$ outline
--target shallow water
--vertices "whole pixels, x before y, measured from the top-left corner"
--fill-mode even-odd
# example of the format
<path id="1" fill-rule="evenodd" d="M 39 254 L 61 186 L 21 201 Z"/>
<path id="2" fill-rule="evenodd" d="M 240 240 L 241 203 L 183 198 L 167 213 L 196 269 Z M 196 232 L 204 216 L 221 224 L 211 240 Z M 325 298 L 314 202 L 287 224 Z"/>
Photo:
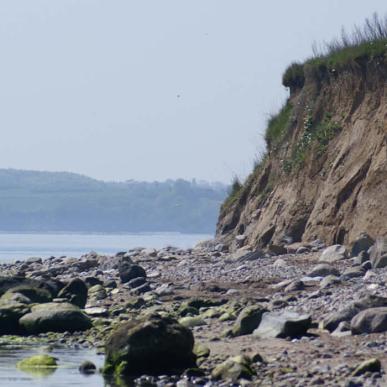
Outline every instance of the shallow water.
<path id="1" fill-rule="evenodd" d="M 56 348 L 47 353 L 49 354 L 57 358 L 58 368 L 49 370 L 46 372 L 28 373 L 17 368 L 16 365 L 18 361 L 37 354 L 46 353 L 42 348 L 26 347 L 0 346 L 0 386 L 5 387 L 18 387 L 35 386 L 48 387 L 75 386 L 100 387 L 107 386 L 103 378 L 100 374 L 84 375 L 79 372 L 78 368 L 81 363 L 86 360 L 92 361 L 99 369 L 103 364 L 103 355 L 97 355 L 95 351 L 84 349 Z"/>
<path id="2" fill-rule="evenodd" d="M 199 242 L 211 238 L 211 235 L 201 234 L 161 233 L 110 234 L 62 233 L 46 233 L 42 234 L 20 233 L 0 233 L 0 263 L 5 262 L 11 262 L 32 257 L 39 257 L 46 258 L 52 256 L 67 256 L 78 257 L 91 251 L 95 251 L 102 254 L 114 254 L 119 251 L 126 251 L 132 248 L 141 246 L 146 247 L 160 248 L 168 246 L 173 246 L 181 248 L 188 248 L 192 247 Z"/>

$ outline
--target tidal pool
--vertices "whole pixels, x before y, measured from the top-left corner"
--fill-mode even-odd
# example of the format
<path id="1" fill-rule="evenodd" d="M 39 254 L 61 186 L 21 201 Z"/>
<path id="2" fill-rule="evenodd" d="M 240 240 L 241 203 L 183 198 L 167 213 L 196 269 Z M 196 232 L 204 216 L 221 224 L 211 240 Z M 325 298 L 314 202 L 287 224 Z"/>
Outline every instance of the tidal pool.
<path id="1" fill-rule="evenodd" d="M 79 372 L 78 368 L 81 363 L 86 360 L 92 361 L 99 369 L 103 364 L 104 357 L 98 354 L 93 350 L 86 349 L 58 348 L 54 348 L 50 350 L 46 347 L 3 345 L 0 348 L 0 386 L 9 387 L 24 387 L 29 386 L 50 387 L 73 386 L 102 387 L 113 386 L 114 384 L 105 382 L 102 376 L 98 373 L 90 375 L 84 375 Z M 55 369 L 44 369 L 26 372 L 21 370 L 16 367 L 17 362 L 30 356 L 45 353 L 57 358 L 58 367 Z"/>

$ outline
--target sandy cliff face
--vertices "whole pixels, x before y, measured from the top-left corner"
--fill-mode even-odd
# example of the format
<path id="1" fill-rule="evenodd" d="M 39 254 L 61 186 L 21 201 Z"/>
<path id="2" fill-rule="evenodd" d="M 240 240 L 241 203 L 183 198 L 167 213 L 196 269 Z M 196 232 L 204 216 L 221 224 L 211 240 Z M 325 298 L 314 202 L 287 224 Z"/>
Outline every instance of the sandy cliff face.
<path id="1" fill-rule="evenodd" d="M 217 239 L 232 247 L 236 246 L 236 235 L 247 235 L 244 243 L 256 247 L 278 242 L 285 237 L 289 237 L 294 241 L 309 241 L 319 237 L 327 243 L 348 243 L 365 231 L 372 236 L 387 236 L 387 59 L 355 63 L 340 71 L 305 71 L 305 82 L 303 86 L 293 89 L 288 103 L 291 111 L 285 130 L 269 148 L 268 154 L 247 180 L 242 189 L 223 205 L 217 227 Z"/>

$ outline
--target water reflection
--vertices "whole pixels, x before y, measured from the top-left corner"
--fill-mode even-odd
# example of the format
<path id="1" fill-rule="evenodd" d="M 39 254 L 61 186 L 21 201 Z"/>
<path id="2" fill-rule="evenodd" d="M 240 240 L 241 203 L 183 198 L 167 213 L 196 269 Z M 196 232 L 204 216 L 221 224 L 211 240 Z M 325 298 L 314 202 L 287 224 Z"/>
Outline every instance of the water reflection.
<path id="1" fill-rule="evenodd" d="M 80 364 L 87 360 L 91 361 L 96 365 L 98 370 L 103 364 L 103 356 L 97 355 L 94 350 L 82 349 L 60 348 L 55 348 L 50 351 L 50 355 L 58 359 L 58 368 L 38 369 L 18 369 L 16 366 L 17 362 L 31 356 L 43 353 L 46 348 L 35 346 L 8 346 L 0 346 L 0 386 L 19 387 L 32 386 L 47 387 L 61 387 L 72 386 L 103 387 L 107 386 L 116 387 L 116 384 L 105 384 L 103 377 L 98 373 L 90 375 L 81 374 L 78 369 Z"/>

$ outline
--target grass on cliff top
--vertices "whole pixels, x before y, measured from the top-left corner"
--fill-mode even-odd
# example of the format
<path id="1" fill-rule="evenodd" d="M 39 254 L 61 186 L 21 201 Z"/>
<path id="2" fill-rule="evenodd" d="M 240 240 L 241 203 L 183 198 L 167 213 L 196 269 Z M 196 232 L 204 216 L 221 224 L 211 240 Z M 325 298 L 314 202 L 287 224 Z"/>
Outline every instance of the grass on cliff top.
<path id="1" fill-rule="evenodd" d="M 380 17 L 375 13 L 371 18 L 367 18 L 363 27 L 355 26 L 352 32 L 348 33 L 343 29 L 340 37 L 329 42 L 325 42 L 319 47 L 315 44 L 313 48 L 314 55 L 303 64 L 299 63 L 293 63 L 288 67 L 283 75 L 283 84 L 285 87 L 298 88 L 303 86 L 305 78 L 305 65 L 314 70 L 323 70 L 336 71 L 356 62 L 366 62 L 376 58 L 387 59 L 387 13 L 384 17 Z"/>
<path id="2" fill-rule="evenodd" d="M 282 108 L 278 114 L 272 115 L 268 121 L 267 128 L 265 134 L 265 139 L 268 149 L 272 148 L 274 145 L 279 143 L 285 134 L 288 127 L 290 118 L 292 111 L 292 104 L 288 101 Z"/>

